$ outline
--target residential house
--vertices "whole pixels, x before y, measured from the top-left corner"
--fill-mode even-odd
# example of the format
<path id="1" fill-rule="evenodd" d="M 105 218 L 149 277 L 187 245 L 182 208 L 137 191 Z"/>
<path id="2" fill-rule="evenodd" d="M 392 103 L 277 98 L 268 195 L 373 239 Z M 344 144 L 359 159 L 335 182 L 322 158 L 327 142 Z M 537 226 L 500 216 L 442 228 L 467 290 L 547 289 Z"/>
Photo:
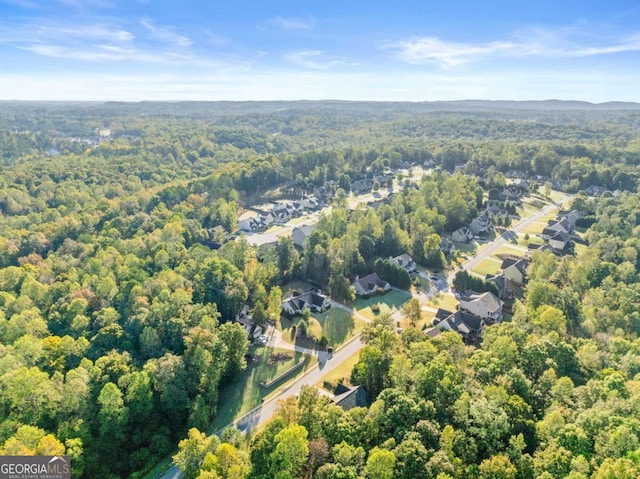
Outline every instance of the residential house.
<path id="1" fill-rule="evenodd" d="M 299 227 L 295 227 L 292 231 L 292 240 L 295 245 L 301 248 L 303 248 L 305 244 L 307 239 L 316 226 L 314 225 L 303 225 Z"/>
<path id="2" fill-rule="evenodd" d="M 440 247 L 441 251 L 446 255 L 455 253 L 455 247 L 454 242 L 447 238 L 442 237 L 441 239 Z"/>
<path id="3" fill-rule="evenodd" d="M 547 240 L 559 233 L 569 234 L 573 229 L 571 222 L 567 219 L 563 219 L 559 220 L 550 220 L 547 225 L 544 229 L 541 234 L 542 239 Z"/>
<path id="4" fill-rule="evenodd" d="M 508 259 L 504 259 L 501 268 L 502 274 L 510 281 L 516 284 L 520 285 L 524 284 L 526 277 L 526 271 L 530 262 L 524 258 L 514 259 L 516 258 L 510 258 Z"/>
<path id="5" fill-rule="evenodd" d="M 485 210 L 484 214 L 490 218 L 493 223 L 503 223 L 505 219 L 509 218 L 509 214 L 507 210 L 498 206 L 490 206 Z"/>
<path id="6" fill-rule="evenodd" d="M 559 232 L 553 236 L 548 239 L 548 243 L 550 247 L 552 252 L 557 255 L 561 255 L 564 254 L 569 245 L 571 241 L 570 237 L 567 233 Z"/>
<path id="7" fill-rule="evenodd" d="M 318 313 L 320 313 L 330 309 L 331 303 L 326 295 L 322 294 L 319 290 L 308 290 L 302 293 L 295 291 L 289 296 L 282 300 L 282 310 L 289 315 L 300 315 L 306 310 Z"/>
<path id="8" fill-rule="evenodd" d="M 263 328 L 254 323 L 250 313 L 250 309 L 248 305 L 244 304 L 240 312 L 236 316 L 235 321 L 242 325 L 246 332 L 247 337 L 251 342 L 263 334 Z"/>
<path id="9" fill-rule="evenodd" d="M 361 278 L 356 278 L 356 281 L 352 285 L 355 289 L 356 294 L 362 296 L 367 296 L 378 292 L 378 290 L 388 291 L 391 287 L 389 283 L 382 280 L 376 272 Z"/>
<path id="10" fill-rule="evenodd" d="M 373 184 L 370 180 L 366 179 L 362 179 L 351 183 L 351 191 L 357 195 L 371 192 Z"/>
<path id="11" fill-rule="evenodd" d="M 336 405 L 340 406 L 343 410 L 347 411 L 356 407 L 369 407 L 371 404 L 371 399 L 365 388 L 361 385 L 353 388 L 349 388 L 342 384 L 338 384 L 335 390 L 332 400 Z"/>
<path id="12" fill-rule="evenodd" d="M 405 253 L 401 255 L 394 258 L 389 257 L 389 261 L 400 267 L 404 268 L 408 273 L 412 273 L 416 271 L 417 265 L 413 259 L 410 255 Z"/>
<path id="13" fill-rule="evenodd" d="M 444 331 L 454 331 L 461 335 L 465 343 L 471 345 L 478 345 L 482 337 L 484 329 L 484 323 L 483 319 L 468 312 L 459 310 L 454 313 L 443 309 L 439 309 L 434 318 L 432 327 L 425 330 L 425 332 L 428 336 L 433 337 Z"/>
<path id="14" fill-rule="evenodd" d="M 482 234 L 486 233 L 490 231 L 492 227 L 492 223 L 489 217 L 485 215 L 480 215 L 472 220 L 469 227 L 472 232 L 476 235 L 478 234 Z"/>
<path id="15" fill-rule="evenodd" d="M 481 293 L 467 292 L 459 298 L 459 306 L 460 310 L 468 312 L 483 319 L 486 324 L 492 324 L 501 322 L 502 318 L 503 301 L 497 297 L 494 293 L 490 292 Z"/>
<path id="16" fill-rule="evenodd" d="M 584 217 L 584 213 L 575 209 L 569 212 L 561 213 L 558 216 L 559 219 L 566 219 L 572 226 L 572 228 L 575 228 L 576 222 L 580 219 Z"/>
<path id="17" fill-rule="evenodd" d="M 452 238 L 453 242 L 466 243 L 470 242 L 473 238 L 473 232 L 469 228 L 465 226 L 460 228 L 452 233 Z"/>
<path id="18" fill-rule="evenodd" d="M 300 205 L 304 208 L 309 209 L 317 209 L 320 207 L 319 203 L 316 198 L 312 197 L 305 197 L 300 201 Z"/>
<path id="19" fill-rule="evenodd" d="M 502 201 L 509 201 L 520 204 L 522 195 L 518 189 L 512 187 L 510 188 L 506 188 L 501 192 L 499 194 L 499 199 Z"/>
<path id="20" fill-rule="evenodd" d="M 528 194 L 530 190 L 530 186 L 528 181 L 522 178 L 518 178 L 512 183 L 511 187 L 516 188 L 525 194 Z"/>
<path id="21" fill-rule="evenodd" d="M 487 274 L 484 281 L 490 282 L 496 288 L 498 297 L 501 299 L 507 298 L 511 296 L 511 292 L 508 288 L 508 281 L 506 277 L 502 274 L 493 275 Z"/>
<path id="22" fill-rule="evenodd" d="M 587 195 L 593 197 L 597 197 L 601 196 L 606 192 L 606 188 L 605 188 L 601 186 L 591 185 L 584 190 L 586 191 Z"/>

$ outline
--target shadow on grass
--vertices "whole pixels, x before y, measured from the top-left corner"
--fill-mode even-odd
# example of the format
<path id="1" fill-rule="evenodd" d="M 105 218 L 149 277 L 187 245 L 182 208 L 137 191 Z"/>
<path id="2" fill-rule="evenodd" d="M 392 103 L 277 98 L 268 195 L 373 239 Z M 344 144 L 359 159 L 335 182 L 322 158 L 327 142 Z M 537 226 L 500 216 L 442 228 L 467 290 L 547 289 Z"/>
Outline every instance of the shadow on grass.
<path id="1" fill-rule="evenodd" d="M 223 427 L 262 403 L 263 399 L 278 388 L 284 383 L 303 371 L 310 365 L 310 358 L 302 353 L 274 348 L 260 347 L 252 347 L 250 353 L 252 358 L 248 363 L 247 369 L 234 380 L 223 385 L 220 389 L 217 414 L 209 430 L 215 431 Z M 303 367 L 290 375 L 283 378 L 268 388 L 261 387 L 259 382 L 269 382 L 301 360 L 305 360 Z"/>

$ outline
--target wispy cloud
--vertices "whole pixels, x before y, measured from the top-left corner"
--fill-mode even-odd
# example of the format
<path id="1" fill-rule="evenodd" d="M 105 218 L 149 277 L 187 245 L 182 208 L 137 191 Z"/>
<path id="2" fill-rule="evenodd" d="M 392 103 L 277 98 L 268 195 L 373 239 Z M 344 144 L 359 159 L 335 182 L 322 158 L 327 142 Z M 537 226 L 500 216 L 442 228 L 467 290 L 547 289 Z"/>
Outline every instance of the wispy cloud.
<path id="1" fill-rule="evenodd" d="M 301 50 L 283 56 L 286 61 L 300 67 L 315 70 L 328 70 L 333 67 L 346 64 L 346 59 L 339 57 L 333 57 L 320 50 Z"/>
<path id="2" fill-rule="evenodd" d="M 193 43 L 190 38 L 176 33 L 172 27 L 155 25 L 150 19 L 144 19 L 139 23 L 157 40 L 162 41 L 178 47 L 190 47 Z"/>
<path id="3" fill-rule="evenodd" d="M 314 21 L 310 18 L 286 17 L 279 16 L 270 20 L 270 23 L 284 29 L 289 30 L 311 30 L 314 26 Z"/>
<path id="4" fill-rule="evenodd" d="M 542 29 L 528 29 L 509 39 L 480 43 L 470 43 L 446 41 L 436 37 L 419 37 L 384 44 L 383 48 L 393 50 L 398 58 L 407 63 L 416 65 L 434 63 L 445 69 L 451 68 L 469 62 L 490 58 L 508 57 L 515 58 L 522 57 L 573 58 L 629 52 L 640 52 L 640 34 L 611 40 L 575 38 L 579 36 L 569 30 L 553 32 Z"/>

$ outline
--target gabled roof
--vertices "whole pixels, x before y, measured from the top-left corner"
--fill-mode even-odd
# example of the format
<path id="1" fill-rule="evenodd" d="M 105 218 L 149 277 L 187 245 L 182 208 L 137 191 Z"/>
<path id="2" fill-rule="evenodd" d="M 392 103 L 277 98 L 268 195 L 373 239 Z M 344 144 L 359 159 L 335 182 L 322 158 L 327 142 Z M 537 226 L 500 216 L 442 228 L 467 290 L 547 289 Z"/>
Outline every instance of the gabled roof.
<path id="1" fill-rule="evenodd" d="M 334 393 L 333 401 L 344 410 L 347 411 L 355 407 L 368 407 L 371 403 L 371 398 L 363 386 L 359 386 L 349 389 L 344 386 L 345 385 L 339 384 Z"/>
<path id="2" fill-rule="evenodd" d="M 487 310 L 491 311 L 495 311 L 499 309 L 503 306 L 503 302 L 492 292 L 478 293 L 472 292 L 468 292 L 460 298 L 460 302 L 476 303 L 479 302 L 486 304 Z"/>
<path id="3" fill-rule="evenodd" d="M 393 259 L 396 263 L 403 267 L 409 266 L 413 264 L 414 263 L 413 259 L 409 254 L 405 253 L 404 254 L 397 256 Z"/>
<path id="4" fill-rule="evenodd" d="M 369 291 L 373 290 L 377 287 L 381 287 L 384 288 L 388 283 L 380 278 L 377 273 L 373 273 L 364 277 L 357 279 L 354 284 L 356 283 L 360 285 L 364 291 Z"/>
<path id="5" fill-rule="evenodd" d="M 501 267 L 502 271 L 508 269 L 506 268 L 514 267 L 523 274 L 525 274 L 528 267 L 529 262 L 525 258 L 515 259 L 510 258 L 503 260 Z"/>
<path id="6" fill-rule="evenodd" d="M 467 312 L 459 310 L 454 313 L 448 312 L 449 314 L 445 319 L 439 320 L 438 318 L 440 311 L 440 309 L 433 321 L 433 326 L 441 330 L 450 330 L 458 332 L 464 335 L 467 335 L 472 332 L 479 332 L 483 326 L 483 322 L 482 318 Z M 448 311 L 442 310 L 443 312 L 439 315 L 442 316 Z"/>

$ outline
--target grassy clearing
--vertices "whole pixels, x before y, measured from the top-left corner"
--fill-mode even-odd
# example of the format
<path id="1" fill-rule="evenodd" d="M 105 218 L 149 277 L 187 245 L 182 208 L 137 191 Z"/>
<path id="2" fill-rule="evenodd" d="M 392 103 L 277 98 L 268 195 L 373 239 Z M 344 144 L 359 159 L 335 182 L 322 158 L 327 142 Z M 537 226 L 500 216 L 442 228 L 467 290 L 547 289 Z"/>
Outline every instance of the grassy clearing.
<path id="1" fill-rule="evenodd" d="M 408 292 L 396 291 L 391 291 L 386 294 L 381 296 L 374 295 L 367 299 L 359 298 L 354 302 L 353 307 L 360 313 L 366 317 L 372 319 L 381 314 L 390 313 L 395 308 L 400 309 L 403 304 L 411 298 L 411 296 Z M 371 307 L 377 304 L 379 307 L 379 312 L 375 313 Z"/>
<path id="2" fill-rule="evenodd" d="M 459 302 L 457 298 L 451 294 L 439 293 L 430 300 L 426 305 L 435 308 L 441 308 L 450 311 L 454 311 L 457 309 Z"/>
<path id="3" fill-rule="evenodd" d="M 520 231 L 524 234 L 534 235 L 539 234 L 542 232 L 545 227 L 547 223 L 546 222 L 538 221 L 539 222 L 534 222 L 524 227 L 522 231 Z"/>
<path id="4" fill-rule="evenodd" d="M 317 358 L 300 353 L 277 348 L 255 347 L 249 351 L 254 359 L 243 373 L 237 379 L 223 387 L 220 392 L 219 406 L 217 415 L 211 427 L 211 431 L 217 430 L 250 411 L 250 410 L 262 403 L 262 399 L 280 387 L 282 383 L 286 382 L 299 375 L 317 362 Z M 305 365 L 296 373 L 283 379 L 269 388 L 262 388 L 259 383 L 273 379 L 290 368 L 301 360 L 305 360 Z M 272 355 L 283 354 L 289 355 L 288 359 L 276 361 L 271 361 Z"/>
<path id="5" fill-rule="evenodd" d="M 354 366 L 359 361 L 360 352 L 358 351 L 344 361 L 335 369 L 323 377 L 316 385 L 332 393 L 340 382 L 346 385 L 350 385 L 350 380 L 351 372 Z"/>
<path id="6" fill-rule="evenodd" d="M 483 261 L 471 270 L 482 277 L 484 277 L 488 274 L 496 274 L 499 270 L 501 265 L 500 261 L 493 258 L 488 258 Z M 516 250 L 517 254 L 522 255 L 523 252 Z"/>
<path id="7" fill-rule="evenodd" d="M 307 336 L 319 340 L 324 333 L 328 340 L 328 344 L 335 347 L 343 343 L 356 334 L 362 329 L 365 323 L 360 319 L 355 317 L 350 313 L 344 310 L 337 308 L 333 308 L 322 314 L 315 313 L 308 319 L 308 325 Z M 295 330 L 302 319 L 301 317 L 292 318 L 291 320 L 283 317 L 281 320 L 282 336 L 284 340 L 292 344 L 296 344 Z"/>
<path id="8" fill-rule="evenodd" d="M 297 291 L 301 292 L 314 287 L 309 283 L 304 281 L 296 280 L 292 281 L 281 287 L 283 295 L 283 297 L 288 293 L 293 291 Z"/>
<path id="9" fill-rule="evenodd" d="M 497 256 L 501 254 L 510 254 L 519 256 L 523 256 L 525 252 L 522 249 L 510 246 L 511 245 L 505 245 L 496 250 L 493 256 Z"/>

